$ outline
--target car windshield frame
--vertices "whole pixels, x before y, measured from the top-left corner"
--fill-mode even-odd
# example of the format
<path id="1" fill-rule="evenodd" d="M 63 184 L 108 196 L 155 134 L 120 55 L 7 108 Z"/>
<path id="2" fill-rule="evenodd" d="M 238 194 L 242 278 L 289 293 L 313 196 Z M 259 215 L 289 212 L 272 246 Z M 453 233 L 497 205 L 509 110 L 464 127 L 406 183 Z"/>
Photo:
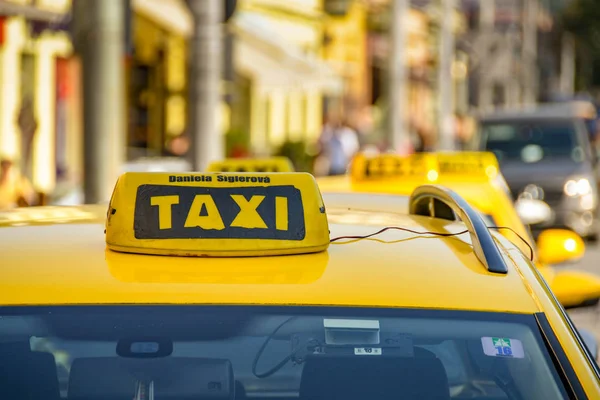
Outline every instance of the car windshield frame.
<path id="1" fill-rule="evenodd" d="M 0 307 L 0 316 L 50 316 L 54 320 L 62 318 L 86 316 L 83 324 L 98 318 L 103 318 L 112 313 L 118 313 L 120 321 L 130 321 L 136 319 L 132 316 L 147 315 L 157 316 L 164 312 L 181 312 L 183 317 L 197 311 L 216 315 L 227 310 L 233 318 L 227 318 L 233 328 L 237 330 L 236 320 L 244 316 L 255 315 L 286 315 L 321 318 L 325 316 L 372 319 L 399 318 L 433 319 L 513 324 L 523 325 L 530 330 L 540 348 L 551 373 L 560 391 L 565 395 L 576 395 L 579 399 L 584 391 L 573 369 L 562 348 L 556 346 L 557 340 L 553 332 L 543 328 L 535 314 L 516 314 L 496 312 L 462 311 L 426 309 L 391 308 L 308 306 L 241 306 L 229 305 L 225 306 L 181 305 L 143 305 L 131 306 L 109 305 L 95 306 L 20 306 Z M 268 369 L 269 365 L 262 364 L 261 369 Z M 82 340 L 76 336 L 69 340 Z M 71 328 L 78 325 L 70 324 Z M 550 344 L 554 339 L 554 345 Z M 225 324 L 227 330 L 229 325 Z"/>
<path id="2" fill-rule="evenodd" d="M 492 118 L 479 121 L 478 127 L 480 140 L 480 150 L 493 152 L 501 163 L 508 161 L 511 162 L 524 164 L 534 162 L 556 160 L 568 160 L 575 164 L 579 164 L 586 163 L 591 161 L 591 155 L 586 142 L 587 134 L 585 125 L 583 121 L 577 118 L 552 118 L 548 119 L 534 118 L 527 118 L 518 118 L 496 119 Z M 520 132 L 527 126 L 540 131 L 544 134 L 548 132 L 547 128 L 556 129 L 556 125 L 560 125 L 563 129 L 568 130 L 571 142 L 569 153 L 551 154 L 543 154 L 548 151 L 549 147 L 538 146 L 543 153 L 538 157 L 532 149 L 530 161 L 523 158 L 523 150 L 530 145 L 536 145 L 533 140 L 530 144 L 525 140 L 522 141 L 522 146 L 513 150 L 518 150 L 519 154 L 514 153 L 509 155 L 504 151 L 489 147 L 489 135 L 488 130 L 494 126 L 509 126 L 513 127 Z M 579 156 L 579 160 L 573 157 L 573 152 L 578 148 L 580 149 Z M 565 146 L 555 146 L 552 150 L 562 149 Z M 514 137 L 506 142 L 515 143 Z"/>

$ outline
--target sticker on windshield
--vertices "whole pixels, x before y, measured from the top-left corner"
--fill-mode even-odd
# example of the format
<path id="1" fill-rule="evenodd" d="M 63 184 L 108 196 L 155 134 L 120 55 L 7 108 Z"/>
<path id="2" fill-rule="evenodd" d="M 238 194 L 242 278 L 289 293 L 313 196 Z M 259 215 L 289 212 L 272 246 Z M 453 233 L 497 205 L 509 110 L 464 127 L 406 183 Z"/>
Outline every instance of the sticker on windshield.
<path id="1" fill-rule="evenodd" d="M 375 356 L 382 355 L 382 349 L 380 348 L 355 348 L 354 350 L 354 354 L 357 355 L 373 355 Z"/>
<path id="2" fill-rule="evenodd" d="M 497 357 L 516 358 L 524 358 L 524 352 L 522 342 L 518 339 L 495 337 L 482 337 L 481 339 L 484 353 L 489 356 Z"/>

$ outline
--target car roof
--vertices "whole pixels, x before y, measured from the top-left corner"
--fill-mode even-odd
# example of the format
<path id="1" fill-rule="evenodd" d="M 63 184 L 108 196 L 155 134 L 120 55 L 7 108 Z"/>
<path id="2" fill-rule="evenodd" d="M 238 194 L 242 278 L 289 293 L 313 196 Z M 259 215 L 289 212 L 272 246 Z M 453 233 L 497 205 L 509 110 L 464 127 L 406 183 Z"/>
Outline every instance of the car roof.
<path id="1" fill-rule="evenodd" d="M 582 118 L 596 118 L 596 111 L 594 106 L 590 102 L 581 102 L 547 103 L 525 108 L 512 108 L 496 110 L 482 113 L 477 117 L 481 121 L 523 120 L 528 120 L 549 119 L 549 120 Z"/>
<path id="2" fill-rule="evenodd" d="M 202 258 L 155 256 L 118 253 L 107 249 L 104 234 L 104 219 L 106 206 L 81 207 L 34 207 L 14 214 L 47 214 L 46 221 L 29 221 L 24 218 L 10 222 L 6 216 L 12 213 L 0 213 L 0 240 L 4 268 L 0 269 L 0 305 L 125 304 L 230 304 L 362 306 L 428 308 L 532 313 L 539 311 L 537 303 L 530 293 L 529 285 L 513 267 L 508 274 L 490 273 L 475 256 L 468 234 L 451 237 L 430 237 L 393 229 L 371 239 L 339 241 L 331 244 L 326 252 L 288 256 L 231 258 Z M 326 203 L 331 237 L 368 235 L 387 225 L 399 226 L 417 231 L 463 232 L 466 226 L 458 222 L 384 211 L 370 211 Z M 493 233 L 499 246 L 521 254 L 507 239 Z M 60 221 L 52 220 L 51 214 L 60 213 Z"/>
<path id="3" fill-rule="evenodd" d="M 323 199 L 328 209 L 332 208 L 342 209 L 346 208 L 354 210 L 365 210 L 370 211 L 377 210 L 381 212 L 387 212 L 405 214 L 408 212 L 409 204 L 409 197 L 405 195 L 401 195 L 382 193 L 344 192 L 322 192 Z"/>
<path id="4" fill-rule="evenodd" d="M 380 182 L 365 183 L 359 186 L 353 186 L 350 180 L 331 180 L 326 178 L 318 178 L 319 186 L 323 185 L 322 189 L 324 198 L 327 198 L 326 204 L 331 204 L 337 206 L 342 206 L 349 204 L 356 207 L 381 210 L 381 207 L 392 209 L 406 213 L 408 209 L 408 197 L 414 189 L 424 183 L 417 181 L 396 182 L 392 180 Z M 502 189 L 494 183 L 481 181 L 472 182 L 455 180 L 440 180 L 441 184 L 452 189 L 458 193 L 481 212 L 485 214 L 494 214 L 498 213 L 497 204 L 491 200 L 505 195 Z"/>
<path id="5" fill-rule="evenodd" d="M 501 234 L 510 239 L 518 247 L 528 255 L 532 251 L 537 259 L 535 244 L 525 226 L 521 221 L 510 199 L 502 189 L 494 182 L 463 182 L 455 181 L 442 183 L 457 193 L 471 204 L 487 219 L 492 219 L 493 223 L 509 227 L 515 231 L 502 230 Z M 356 192 L 351 191 L 351 186 L 349 182 L 344 189 L 336 192 L 336 186 L 327 185 L 327 189 L 322 193 L 326 205 L 340 207 L 346 206 L 361 210 L 376 210 L 384 212 L 393 212 L 408 213 L 409 194 L 420 184 L 413 182 L 407 182 L 403 184 L 394 183 L 386 185 L 376 181 L 374 184 L 363 187 L 364 191 L 355 187 Z"/>

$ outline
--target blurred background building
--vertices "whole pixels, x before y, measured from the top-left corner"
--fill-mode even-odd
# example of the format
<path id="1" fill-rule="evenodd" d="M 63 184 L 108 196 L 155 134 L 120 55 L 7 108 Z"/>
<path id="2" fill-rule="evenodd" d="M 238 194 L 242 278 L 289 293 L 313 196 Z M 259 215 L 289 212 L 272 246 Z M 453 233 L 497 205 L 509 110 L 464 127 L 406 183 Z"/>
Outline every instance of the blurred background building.
<path id="1" fill-rule="evenodd" d="M 393 146 L 385 116 L 395 112 L 403 117 L 416 150 L 437 148 L 444 133 L 440 130 L 441 106 L 448 108 L 456 123 L 449 132 L 458 143 L 473 132 L 470 114 L 483 108 L 518 106 L 559 98 L 569 99 L 584 91 L 592 99 L 600 80 L 593 65 L 600 58 L 584 50 L 592 46 L 584 39 L 594 33 L 580 23 L 594 13 L 581 11 L 587 0 L 436 0 L 229 0 L 220 2 L 228 17 L 222 28 L 220 102 L 216 108 L 219 138 L 224 144 L 224 156 L 284 154 L 292 157 L 300 169 L 310 169 L 319 149 L 316 145 L 327 122 L 340 121 L 357 133 L 361 146 L 374 145 L 382 151 Z M 83 79 L 81 57 L 76 53 L 73 5 L 72 0 L 0 0 L 0 158 L 11 160 L 42 197 L 58 198 L 82 187 L 84 162 Z M 122 89 L 123 117 L 122 148 L 125 162 L 129 164 L 152 158 L 181 160 L 181 169 L 192 168 L 188 157 L 196 133 L 189 125 L 190 95 L 190 63 L 204 61 L 191 59 L 190 47 L 194 32 L 194 18 L 186 0 L 117 0 L 123 8 L 122 37 L 109 39 L 121 41 L 125 82 Z M 407 75 L 402 83 L 406 97 L 401 105 L 389 104 L 390 77 L 389 64 L 392 24 L 400 24 L 405 35 L 403 60 Z M 401 1 L 407 2 L 407 12 L 398 20 L 393 20 L 392 5 Z M 449 65 L 449 80 L 441 79 L 439 65 Z M 451 49 L 443 49 L 442 36 L 452 34 Z M 450 29 L 444 32 L 446 20 L 451 20 Z M 443 11 L 450 4 L 453 16 Z"/>

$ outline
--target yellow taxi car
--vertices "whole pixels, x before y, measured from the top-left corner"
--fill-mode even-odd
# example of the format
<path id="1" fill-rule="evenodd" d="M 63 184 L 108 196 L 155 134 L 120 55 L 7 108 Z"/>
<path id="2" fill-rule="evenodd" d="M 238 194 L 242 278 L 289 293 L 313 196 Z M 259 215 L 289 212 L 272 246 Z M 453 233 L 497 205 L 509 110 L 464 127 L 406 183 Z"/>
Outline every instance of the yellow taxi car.
<path id="1" fill-rule="evenodd" d="M 529 259 L 511 241 L 487 228 L 479 212 L 453 191 L 437 185 L 420 186 L 410 195 L 408 213 L 354 210 L 329 206 L 328 194 L 322 195 L 312 175 L 301 173 L 127 173 L 118 180 L 109 206 L 100 218 L 97 205 L 76 209 L 69 222 L 69 209 L 53 220 L 51 209 L 42 220 L 3 219 L 0 238 L 3 265 L 0 275 L 0 392 L 5 399 L 372 399 L 599 399 L 600 377 L 590 342 L 586 343 Z"/>
<path id="2" fill-rule="evenodd" d="M 247 157 L 245 158 L 229 158 L 211 162 L 207 168 L 207 172 L 294 172 L 294 166 L 289 158 L 281 156 L 275 156 L 277 157 L 254 158 Z"/>
<path id="3" fill-rule="evenodd" d="M 456 152 L 454 153 L 421 153 L 408 156 L 400 156 L 392 154 L 373 156 L 358 155 L 352 162 L 349 175 L 342 177 L 325 177 L 317 179 L 321 190 L 326 193 L 377 193 L 398 194 L 407 196 L 419 185 L 432 183 L 441 184 L 457 192 L 477 209 L 481 212 L 488 226 L 495 227 L 501 233 L 532 258 L 563 305 L 569 307 L 596 304 L 600 298 L 600 277 L 579 270 L 550 268 L 550 265 L 579 260 L 584 255 L 585 247 L 582 238 L 572 231 L 561 229 L 550 229 L 541 233 L 536 243 L 514 207 L 508 187 L 499 171 L 497 160 L 492 152 Z M 381 205 L 374 202 L 372 197 L 362 197 L 361 208 L 380 209 Z M 534 213 L 529 211 L 530 219 Z M 394 201 L 398 204 L 403 202 L 399 200 Z"/>

